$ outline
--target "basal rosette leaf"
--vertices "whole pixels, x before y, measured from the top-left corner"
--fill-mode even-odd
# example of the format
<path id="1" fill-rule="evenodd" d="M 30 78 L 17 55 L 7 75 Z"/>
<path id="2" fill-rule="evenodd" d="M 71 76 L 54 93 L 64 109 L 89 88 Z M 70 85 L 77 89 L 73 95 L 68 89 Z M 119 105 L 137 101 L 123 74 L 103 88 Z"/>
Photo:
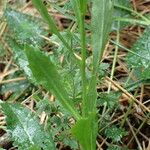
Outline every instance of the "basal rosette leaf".
<path id="1" fill-rule="evenodd" d="M 31 18 L 33 17 L 15 10 L 11 9 L 6 9 L 4 13 L 4 16 L 6 19 L 7 24 L 10 31 L 14 39 L 18 42 L 22 44 L 26 43 L 31 44 L 31 43 L 35 45 L 40 45 L 43 43 L 43 39 L 38 35 L 42 35 L 45 34 L 43 29 L 42 26 L 41 20 L 35 19 L 37 18 Z"/>
<path id="2" fill-rule="evenodd" d="M 128 64 L 130 68 L 134 69 L 134 75 L 139 78 L 145 79 L 149 79 L 150 77 L 150 35 L 149 37 L 150 33 L 150 27 L 147 27 L 147 28 L 143 34 L 135 43 L 132 48 L 131 48 L 133 52 L 138 54 L 138 55 L 143 57 L 138 57 L 132 53 L 129 53 L 126 59 Z"/>
<path id="3" fill-rule="evenodd" d="M 18 147 L 19 150 L 29 150 L 33 149 L 33 148 L 37 150 L 42 148 L 44 150 L 55 150 L 54 142 L 52 140 L 51 134 L 43 129 L 43 127 L 39 124 L 38 120 L 34 114 L 27 108 L 19 104 L 3 103 L 1 103 L 2 109 L 4 113 L 6 116 L 7 129 L 8 131 L 11 135 L 14 142 L 14 145 Z"/>

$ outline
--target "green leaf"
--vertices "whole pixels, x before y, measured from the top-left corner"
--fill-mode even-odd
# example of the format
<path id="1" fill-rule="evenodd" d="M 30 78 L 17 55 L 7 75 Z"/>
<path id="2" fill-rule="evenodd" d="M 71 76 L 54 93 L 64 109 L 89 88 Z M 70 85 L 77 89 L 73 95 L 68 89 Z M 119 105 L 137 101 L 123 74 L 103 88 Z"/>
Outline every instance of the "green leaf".
<path id="1" fill-rule="evenodd" d="M 40 150 L 42 149 L 34 145 L 28 150 Z"/>
<path id="2" fill-rule="evenodd" d="M 124 150 L 122 148 L 116 145 L 112 145 L 112 144 L 108 146 L 107 150 Z"/>
<path id="3" fill-rule="evenodd" d="M 108 93 L 100 93 L 99 96 L 98 104 L 103 105 L 106 103 L 109 109 L 113 109 L 115 107 L 119 105 L 119 98 L 121 95 L 121 93 L 117 92 L 112 92 Z"/>
<path id="4" fill-rule="evenodd" d="M 100 80 L 102 80 L 107 74 L 108 70 L 110 66 L 110 64 L 108 63 L 101 63 L 98 70 L 98 75 Z"/>
<path id="5" fill-rule="evenodd" d="M 150 41 L 150 26 L 148 27 L 147 28 L 144 33 L 137 41 L 133 46 L 132 48 L 131 48 L 133 52 L 143 57 L 138 57 L 132 53 L 129 53 L 127 57 L 127 62 L 130 68 L 134 69 L 135 71 L 134 70 L 134 75 L 138 77 L 140 79 L 149 79 L 150 77 L 150 43 L 149 45 Z"/>
<path id="6" fill-rule="evenodd" d="M 47 10 L 42 1 L 43 0 L 32 0 L 32 2 L 36 8 L 40 13 L 43 18 L 48 24 L 50 28 L 51 31 L 55 34 L 59 34 L 59 32 L 55 23 L 52 17 L 49 15 Z"/>
<path id="7" fill-rule="evenodd" d="M 85 0 L 84 1 L 82 0 L 72 0 L 71 3 L 75 13 L 77 20 L 78 24 L 80 24 L 82 20 L 81 21 L 82 18 L 80 17 L 85 16 L 87 8 L 87 2 L 89 1 Z"/>
<path id="8" fill-rule="evenodd" d="M 74 140 L 69 138 L 69 135 L 67 139 L 67 137 L 62 138 L 64 139 L 63 142 L 65 146 L 69 146 L 72 150 L 77 150 L 79 146 L 78 147 L 78 143 Z M 66 136 L 67 136 L 67 135 L 66 134 Z"/>
<path id="9" fill-rule="evenodd" d="M 19 104 L 13 104 L 5 103 L 1 103 L 2 109 L 4 113 L 6 116 L 6 120 L 8 132 L 10 132 L 12 136 L 13 142 L 14 140 L 14 145 L 18 147 L 21 150 L 29 150 L 35 146 L 35 144 L 37 148 L 43 148 L 41 149 L 45 150 L 55 150 L 54 144 L 52 140 L 51 134 L 48 132 L 44 131 L 43 127 L 40 125 L 37 119 L 29 109 Z"/>
<path id="10" fill-rule="evenodd" d="M 96 148 L 96 143 L 97 127 L 97 122 L 95 118 L 95 113 L 90 113 L 88 117 L 86 118 L 82 118 L 79 120 L 77 122 L 72 129 L 71 128 L 72 133 L 75 137 L 80 143 L 82 146 L 83 150 L 95 150 Z"/>
<path id="11" fill-rule="evenodd" d="M 112 1 L 110 0 L 95 0 L 93 1 L 92 12 L 92 38 L 93 56 L 93 71 L 91 80 L 87 91 L 87 95 L 85 107 L 85 112 L 91 112 L 95 109 L 96 105 L 97 94 L 96 90 L 97 78 L 97 74 L 99 66 L 99 63 L 102 57 L 105 45 L 107 41 L 108 36 L 111 28 L 112 18 L 113 8 Z"/>
<path id="12" fill-rule="evenodd" d="M 38 23 L 42 21 L 35 18 L 30 17 L 32 16 L 27 15 L 15 10 L 10 9 L 6 9 L 4 15 L 6 19 L 8 26 L 9 29 L 13 35 L 13 37 L 17 42 L 21 43 L 25 43 L 37 45 L 37 44 L 40 45 L 43 43 L 43 39 L 38 35 L 43 35 L 44 33 L 44 31 L 42 27 L 42 23 Z"/>
<path id="13" fill-rule="evenodd" d="M 92 14 L 92 37 L 93 55 L 93 64 L 95 69 L 97 70 L 99 63 L 99 62 L 101 59 L 104 49 L 106 43 L 108 38 L 108 34 L 109 34 L 112 22 L 113 6 L 112 1 L 110 0 L 95 0 L 93 1 Z"/>
<path id="14" fill-rule="evenodd" d="M 58 30 L 56 25 L 53 19 L 49 14 L 47 10 L 42 1 L 43 0 L 32 0 L 32 2 L 37 9 L 40 13 L 44 20 L 48 23 L 49 27 L 49 28 L 51 31 L 53 33 L 58 36 L 58 37 L 63 43 L 67 49 L 71 52 L 72 56 L 76 57 L 74 55 L 74 53 L 71 47 L 70 46 L 60 33 L 59 30 Z"/>
<path id="15" fill-rule="evenodd" d="M 15 40 L 11 39 L 9 39 L 8 42 L 9 42 L 9 46 L 10 46 L 13 52 L 15 61 L 16 61 L 20 68 L 24 71 L 28 78 L 29 79 L 34 83 L 35 83 L 35 80 L 32 74 L 31 70 L 28 66 L 29 62 L 28 64 L 28 60 L 24 50 L 23 51 L 24 47 L 24 46 L 20 44 L 18 44 Z"/>
<path id="16" fill-rule="evenodd" d="M 115 6 L 113 15 L 115 19 L 116 17 L 119 18 L 131 18 L 132 17 L 130 12 L 119 7 L 116 6 L 121 6 L 126 7 L 132 9 L 131 6 L 131 4 L 129 0 L 124 0 L 122 1 L 118 0 L 114 0 L 114 6 Z M 120 22 L 120 27 L 119 28 L 121 29 L 129 25 L 129 23 L 124 22 Z M 117 22 L 114 22 L 112 26 L 112 30 L 118 30 L 118 27 Z"/>
<path id="17" fill-rule="evenodd" d="M 30 85 L 26 80 L 24 81 L 17 82 L 5 84 L 1 86 L 0 94 L 3 94 L 9 91 L 14 92 L 19 92 L 19 93 L 26 90 L 28 88 L 29 88 Z"/>
<path id="18" fill-rule="evenodd" d="M 49 100 L 50 99 L 45 99 L 41 100 L 38 96 L 35 96 L 34 99 L 35 99 L 38 101 L 39 100 L 39 102 L 37 102 L 37 107 L 36 105 L 37 111 L 37 113 L 40 114 L 44 111 L 44 112 L 48 114 L 52 113 L 52 108 L 53 106 Z M 38 99 L 38 100 L 37 100 L 37 99 Z"/>
<path id="19" fill-rule="evenodd" d="M 64 5 L 63 7 L 53 3 L 54 4 L 51 4 L 54 8 L 55 9 L 69 19 L 74 20 L 75 20 L 75 17 L 68 12 L 71 12 L 72 11 L 72 7 L 70 6 L 72 6 L 70 0 L 69 2 L 67 1 Z"/>
<path id="20" fill-rule="evenodd" d="M 105 130 L 105 133 L 106 137 L 112 139 L 113 142 L 117 142 L 121 141 L 121 139 L 122 137 L 127 135 L 127 133 L 124 129 L 120 128 L 115 127 L 117 126 L 113 126 L 108 128 Z"/>
<path id="21" fill-rule="evenodd" d="M 27 57 L 28 57 L 29 65 L 35 78 L 38 83 L 43 85 L 44 87 L 45 88 L 53 93 L 57 98 L 61 104 L 64 108 L 71 112 L 74 117 L 79 118 L 79 116 L 75 109 L 73 108 L 73 104 L 69 97 L 67 92 L 62 82 L 62 78 L 61 78 L 60 74 L 58 74 L 56 66 L 52 63 L 48 56 L 44 55 L 38 48 L 35 48 L 30 46 L 26 46 L 25 48 Z"/>

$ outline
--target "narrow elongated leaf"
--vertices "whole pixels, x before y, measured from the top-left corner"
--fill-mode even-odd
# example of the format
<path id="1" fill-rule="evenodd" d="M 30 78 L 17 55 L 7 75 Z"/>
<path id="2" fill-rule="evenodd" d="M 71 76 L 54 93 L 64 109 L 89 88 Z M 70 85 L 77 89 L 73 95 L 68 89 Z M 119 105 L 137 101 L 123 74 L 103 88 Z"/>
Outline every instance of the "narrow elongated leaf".
<path id="1" fill-rule="evenodd" d="M 87 6 L 88 0 L 80 0 L 80 4 L 83 15 L 85 16 L 87 10 Z"/>
<path id="2" fill-rule="evenodd" d="M 113 5 L 111 0 L 94 0 L 92 4 L 92 38 L 93 56 L 93 74 L 88 88 L 87 95 L 87 99 L 85 107 L 85 112 L 91 112 L 94 110 L 95 112 L 96 102 L 97 97 L 96 86 L 97 82 L 96 82 L 98 67 L 99 69 L 99 63 L 102 57 L 105 45 L 107 41 L 108 36 L 111 28 L 112 21 Z M 88 116 L 88 113 L 87 114 Z"/>
<path id="3" fill-rule="evenodd" d="M 92 33 L 93 31 L 92 37 L 93 55 L 93 62 L 94 68 L 96 68 L 97 70 L 98 65 L 103 53 L 105 45 L 107 41 L 108 35 L 109 34 L 112 22 L 113 5 L 111 0 L 95 0 L 93 1 L 92 12 Z"/>
<path id="4" fill-rule="evenodd" d="M 84 107 L 86 107 L 85 103 L 86 97 L 86 89 L 87 85 L 86 74 L 86 70 L 85 72 L 86 68 L 86 39 L 85 22 L 85 16 L 87 5 L 87 0 L 81 1 L 83 0 L 74 0 L 70 2 L 72 2 L 72 5 L 74 9 L 77 20 L 78 27 L 79 29 L 80 37 L 81 43 L 80 41 L 81 49 L 81 58 L 82 58 L 80 70 L 81 74 L 82 82 L 82 96 L 83 104 L 83 108 L 82 112 L 84 116 L 85 114 L 84 109 L 85 111 Z"/>
<path id="5" fill-rule="evenodd" d="M 83 118 L 77 121 L 77 122 L 73 128 L 72 129 L 72 133 L 80 143 L 82 146 L 83 150 L 95 150 L 96 148 L 96 139 L 97 127 L 97 123 L 95 117 L 95 113 L 91 113 L 87 118 Z"/>
<path id="6" fill-rule="evenodd" d="M 2 109 L 4 113 L 6 116 L 6 120 L 8 132 L 10 132 L 12 136 L 13 142 L 14 140 L 14 145 L 18 147 L 19 149 L 20 150 L 37 150 L 42 148 L 44 150 L 55 150 L 54 144 L 52 140 L 52 138 L 49 132 L 45 132 L 41 125 L 39 123 L 37 119 L 30 110 L 23 106 L 19 104 L 13 104 L 5 103 L 1 103 Z"/>
<path id="7" fill-rule="evenodd" d="M 25 47 L 27 48 L 25 48 L 29 63 L 29 65 L 35 78 L 40 85 L 41 83 L 44 87 L 45 88 L 53 93 L 57 98 L 64 108 L 65 108 L 72 113 L 73 116 L 77 118 L 79 117 L 77 112 L 74 110 L 72 101 L 71 101 L 65 88 L 61 80 L 61 76 L 58 73 L 56 69 L 56 67 L 51 61 L 48 56 L 44 55 L 39 49 L 28 46 Z"/>
<path id="8" fill-rule="evenodd" d="M 42 1 L 43 0 L 32 0 L 33 3 L 37 9 L 40 13 L 44 20 L 48 23 L 49 27 L 49 28 L 51 31 L 53 33 L 58 36 L 58 37 L 63 43 L 67 49 L 71 52 L 72 56 L 74 56 L 75 58 L 73 51 L 71 47 L 63 37 L 60 33 L 59 30 L 58 30 L 56 25 L 53 19 L 49 14 L 47 10 Z"/>
<path id="9" fill-rule="evenodd" d="M 80 5 L 79 0 L 72 0 L 71 2 L 73 9 L 75 13 L 76 18 L 78 23 L 79 24 L 81 20 L 80 19 L 80 13 L 81 9 L 80 11 Z"/>
<path id="10" fill-rule="evenodd" d="M 56 34 L 59 34 L 59 32 L 55 23 L 52 17 L 49 15 L 47 10 L 42 1 L 43 0 L 32 0 L 32 2 L 37 9 L 40 13 L 43 18 L 48 24 L 50 28 L 51 31 Z"/>

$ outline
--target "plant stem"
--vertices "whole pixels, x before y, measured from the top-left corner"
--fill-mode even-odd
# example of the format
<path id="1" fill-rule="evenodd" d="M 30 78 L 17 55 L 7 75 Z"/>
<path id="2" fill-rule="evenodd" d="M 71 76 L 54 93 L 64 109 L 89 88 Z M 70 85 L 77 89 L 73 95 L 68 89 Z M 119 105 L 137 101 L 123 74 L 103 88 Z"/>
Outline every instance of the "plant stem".
<path id="1" fill-rule="evenodd" d="M 81 29 L 80 27 L 81 40 L 82 56 L 81 68 L 82 82 L 82 92 L 83 106 L 83 115 L 85 115 L 85 111 L 84 107 L 85 109 L 86 93 L 86 37 L 85 28 L 84 17 L 82 14 L 82 17 L 80 25 Z"/>
<path id="2" fill-rule="evenodd" d="M 81 41 L 80 44 L 81 42 L 81 60 L 82 58 L 81 62 L 80 67 L 82 82 L 82 105 L 83 103 L 82 112 L 83 116 L 85 116 L 86 112 L 86 92 L 87 94 L 86 90 L 87 86 L 86 75 L 86 39 L 85 22 L 85 17 L 87 4 L 86 2 L 84 3 L 80 0 L 81 1 L 76 1 L 74 2 L 74 6 L 76 10 L 76 15 L 79 28 L 80 37 Z"/>

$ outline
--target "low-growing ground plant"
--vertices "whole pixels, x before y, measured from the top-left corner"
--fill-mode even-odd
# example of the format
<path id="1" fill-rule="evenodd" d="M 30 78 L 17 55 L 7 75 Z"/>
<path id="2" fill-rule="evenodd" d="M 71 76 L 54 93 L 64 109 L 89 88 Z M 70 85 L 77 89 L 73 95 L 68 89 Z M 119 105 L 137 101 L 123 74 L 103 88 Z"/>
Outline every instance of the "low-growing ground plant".
<path id="1" fill-rule="evenodd" d="M 110 31 L 112 20 L 113 4 L 111 0 L 106 1 L 102 0 L 96 0 L 92 2 L 91 14 L 92 19 L 90 27 L 90 31 L 92 32 L 91 37 L 90 37 L 93 49 L 93 54 L 89 73 L 87 73 L 87 67 L 86 63 L 87 55 L 87 38 L 85 22 L 85 18 L 87 11 L 87 6 L 90 2 L 88 0 L 84 1 L 78 0 L 70 1 L 75 14 L 75 21 L 78 28 L 78 36 L 79 40 L 78 43 L 79 47 L 78 54 L 72 45 L 72 37 L 70 42 L 61 33 L 58 29 L 53 19 L 49 14 L 46 8 L 41 0 L 33 0 L 32 2 L 41 15 L 44 20 L 48 25 L 51 32 L 61 41 L 63 46 L 68 51 L 71 58 L 70 62 L 72 58 L 76 64 L 76 68 L 80 70 L 79 74 L 81 78 L 81 86 L 80 109 L 77 109 L 73 101 L 75 101 L 76 97 L 71 97 L 64 82 L 63 83 L 64 77 L 59 72 L 57 67 L 50 58 L 40 51 L 38 37 L 41 32 L 37 32 L 38 35 L 35 37 L 29 35 L 32 35 L 29 24 L 27 24 L 25 19 L 21 25 L 19 22 L 15 25 L 20 26 L 24 28 L 29 28 L 29 33 L 26 32 L 27 35 L 19 35 L 23 33 L 19 30 L 15 31 L 18 39 L 18 42 L 23 44 L 17 49 L 25 48 L 25 56 L 23 56 L 27 58 L 29 65 L 29 70 L 33 77 L 36 83 L 43 86 L 47 90 L 53 94 L 59 102 L 62 107 L 67 110 L 70 115 L 75 119 L 75 124 L 71 128 L 71 132 L 74 137 L 78 140 L 81 146 L 81 149 L 88 150 L 92 150 L 96 149 L 96 140 L 98 129 L 98 124 L 96 115 L 97 113 L 96 105 L 97 97 L 97 93 L 96 88 L 98 75 L 99 63 L 101 60 L 106 43 L 108 39 L 108 35 Z M 8 129 L 11 128 L 15 128 L 12 136 L 15 140 L 16 145 L 21 149 L 55 149 L 54 142 L 53 144 L 52 138 L 49 138 L 50 134 L 42 132 L 39 126 L 26 108 L 21 108 L 24 106 L 19 106 L 15 104 L 2 103 L 1 105 L 4 112 L 7 116 L 7 122 L 9 125 Z M 5 14 L 4 14 L 9 21 L 10 25 L 14 22 L 13 17 L 17 16 L 16 12 L 12 10 L 6 10 Z M 20 128 L 24 128 L 24 133 L 22 133 L 23 139 L 21 140 L 19 134 L 16 138 L 16 136 L 19 132 Z M 15 120 L 10 120 L 9 114 L 12 115 L 16 115 Z M 26 116 L 28 123 L 24 124 L 21 120 Z M 26 112 L 23 116 L 21 109 Z M 18 127 L 16 128 L 12 122 L 16 122 L 15 123 Z M 41 30 L 35 28 L 35 32 Z M 72 36 L 72 34 L 69 30 L 68 33 Z M 29 129 L 31 132 L 30 134 Z"/>
<path id="2" fill-rule="evenodd" d="M 22 70 L 14 73 L 12 76 L 17 76 L 26 73 L 26 79 L 14 84 L 10 84 L 1 87 L 4 94 L 8 89 L 17 93 L 8 99 L 10 102 L 1 101 L 1 108 L 6 117 L 7 131 L 11 136 L 14 146 L 21 150 L 53 150 L 58 149 L 56 143 L 63 142 L 64 145 L 68 146 L 72 149 L 91 150 L 96 150 L 96 141 L 101 138 L 100 135 L 103 135 L 112 142 L 106 146 L 108 150 L 121 150 L 121 139 L 129 134 L 123 127 L 126 121 L 128 123 L 128 117 L 131 113 L 131 107 L 139 105 L 146 111 L 147 119 L 150 111 L 150 109 L 126 91 L 132 91 L 141 84 L 139 83 L 149 82 L 150 77 L 149 68 L 150 70 L 149 39 L 149 26 L 143 35 L 135 44 L 132 48 L 133 52 L 119 43 L 120 34 L 120 30 L 132 23 L 146 26 L 150 25 L 150 19 L 133 10 L 129 1 L 108 0 L 70 0 L 62 7 L 50 1 L 32 0 L 32 3 L 38 12 L 41 18 L 31 16 L 23 13 L 5 4 L 5 6 L 2 20 L 6 21 L 0 27 L 7 25 L 7 32 L 3 35 L 9 47 L 13 53 L 14 59 Z M 114 73 L 114 69 L 116 65 L 117 55 L 119 48 L 129 52 L 128 56 L 125 60 L 131 69 L 138 81 L 133 83 L 129 76 L 123 88 L 113 81 Z M 115 44 L 114 58 L 110 75 L 110 78 L 106 78 L 108 88 L 107 92 L 98 91 L 97 86 L 101 84 L 110 66 L 107 62 L 102 62 L 104 50 L 108 42 Z M 129 109 L 123 114 L 122 121 L 119 125 L 110 123 L 114 112 L 118 110 L 119 106 L 118 100 L 122 96 L 122 92 L 124 97 L 130 98 Z M 50 5 L 73 22 L 66 30 L 60 31 L 55 20 L 46 7 Z M 36 113 L 25 107 L 24 104 L 29 102 L 29 98 L 34 98 Z M 46 116 L 46 125 L 41 125 L 44 121 L 39 122 L 38 115 Z M 111 31 L 116 33 L 117 38 L 116 41 L 108 38 Z M 45 52 L 44 48 L 47 43 L 51 45 L 52 50 Z M 111 89 L 112 83 L 119 89 L 112 93 Z M 128 149 L 128 146 L 123 144 L 122 149 Z M 132 18 L 132 12 L 137 18 Z M 14 103 L 16 100 L 23 104 Z M 91 18 L 89 23 L 86 18 Z M 31 93 L 32 87 L 35 91 Z M 137 70 L 140 72 L 137 75 Z M 49 38 L 49 32 L 51 35 Z M 0 48 L 4 48 L 2 45 Z"/>
<path id="3" fill-rule="evenodd" d="M 42 85 L 48 90 L 53 93 L 60 103 L 74 118 L 76 122 L 71 129 L 72 134 L 78 140 L 81 145 L 81 148 L 85 150 L 92 150 L 96 149 L 97 124 L 96 113 L 96 107 L 97 93 L 96 89 L 97 83 L 97 78 L 99 63 L 102 57 L 105 45 L 107 41 L 109 32 L 111 27 L 112 19 L 113 4 L 111 0 L 106 1 L 96 0 L 92 2 L 92 6 L 91 10 L 92 14 L 91 28 L 92 35 L 91 36 L 91 41 L 93 49 L 93 55 L 91 67 L 92 69 L 89 79 L 87 79 L 86 64 L 87 52 L 86 33 L 85 20 L 85 16 L 87 11 L 87 7 L 88 1 L 81 1 L 79 0 L 71 1 L 72 6 L 75 13 L 76 21 L 78 28 L 80 43 L 79 42 L 81 54 L 80 60 L 76 58 L 76 54 L 72 46 L 68 42 L 61 34 L 58 30 L 56 25 L 54 21 L 46 9 L 41 0 L 32 0 L 33 3 L 45 21 L 47 22 L 51 32 L 57 36 L 61 41 L 65 47 L 70 53 L 72 57 L 75 57 L 78 67 L 80 70 L 82 88 L 81 93 L 81 108 L 80 112 L 75 108 L 71 98 L 70 98 L 67 90 L 64 84 L 63 85 L 61 74 L 59 74 L 56 67 L 47 56 L 41 52 L 37 47 L 33 46 L 25 45 L 25 51 L 28 59 L 29 65 L 33 75 L 38 83 Z"/>

